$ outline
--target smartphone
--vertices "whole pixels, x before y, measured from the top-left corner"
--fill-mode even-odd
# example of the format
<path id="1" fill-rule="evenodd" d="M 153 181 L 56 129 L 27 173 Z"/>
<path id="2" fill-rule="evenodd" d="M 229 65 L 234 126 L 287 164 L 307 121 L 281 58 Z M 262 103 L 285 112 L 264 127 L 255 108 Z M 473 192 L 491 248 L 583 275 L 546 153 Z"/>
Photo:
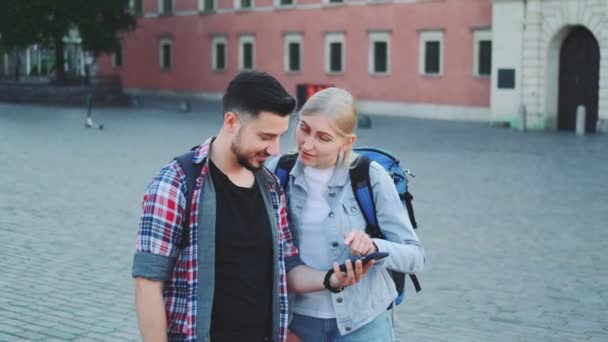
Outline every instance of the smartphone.
<path id="1" fill-rule="evenodd" d="M 354 269 L 354 265 L 357 260 L 361 260 L 363 265 L 367 263 L 372 260 L 380 260 L 389 256 L 389 252 L 376 252 L 365 256 L 361 256 L 351 260 Z M 339 266 L 342 272 L 346 272 L 347 271 L 346 264 L 344 263 Z"/>

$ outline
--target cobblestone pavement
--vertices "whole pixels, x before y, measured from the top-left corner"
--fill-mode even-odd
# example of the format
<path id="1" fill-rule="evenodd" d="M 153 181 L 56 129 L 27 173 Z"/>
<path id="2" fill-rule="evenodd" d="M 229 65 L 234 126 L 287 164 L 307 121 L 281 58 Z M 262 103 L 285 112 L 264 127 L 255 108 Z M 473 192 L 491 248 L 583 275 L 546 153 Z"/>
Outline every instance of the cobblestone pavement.
<path id="1" fill-rule="evenodd" d="M 427 252 L 427 265 L 420 277 L 424 291 L 409 294 L 407 301 L 395 310 L 397 341 L 608 341 L 608 136 L 575 137 L 570 133 L 550 132 L 522 133 L 481 124 L 445 122 L 385 117 L 372 117 L 373 129 L 359 130 L 359 145 L 371 144 L 391 148 L 416 175 L 411 186 L 422 240 Z M 40 340 L 47 341 L 133 341 L 139 339 L 133 304 L 133 289 L 130 269 L 142 193 L 150 180 L 164 162 L 217 131 L 220 121 L 219 104 L 196 104 L 194 113 L 180 113 L 175 106 L 95 110 L 95 117 L 105 125 L 105 131 L 83 129 L 84 109 L 0 104 L 0 324 L 0 341 Z M 292 146 L 292 133 L 284 141 L 285 147 Z"/>

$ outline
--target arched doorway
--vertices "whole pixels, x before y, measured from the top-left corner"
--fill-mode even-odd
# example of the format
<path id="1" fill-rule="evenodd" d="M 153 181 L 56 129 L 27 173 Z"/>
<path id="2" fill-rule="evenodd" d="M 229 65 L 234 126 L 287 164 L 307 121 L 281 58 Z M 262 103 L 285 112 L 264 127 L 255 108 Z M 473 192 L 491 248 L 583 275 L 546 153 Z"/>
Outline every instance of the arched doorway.
<path id="1" fill-rule="evenodd" d="M 593 34 L 586 28 L 578 26 L 568 34 L 562 45 L 560 53 L 559 81 L 558 130 L 574 130 L 576 125 L 576 110 L 579 105 L 584 105 L 587 111 L 586 126 L 586 132 L 590 133 L 595 132 L 598 118 L 599 76 L 600 58 L 600 51 L 598 43 Z"/>

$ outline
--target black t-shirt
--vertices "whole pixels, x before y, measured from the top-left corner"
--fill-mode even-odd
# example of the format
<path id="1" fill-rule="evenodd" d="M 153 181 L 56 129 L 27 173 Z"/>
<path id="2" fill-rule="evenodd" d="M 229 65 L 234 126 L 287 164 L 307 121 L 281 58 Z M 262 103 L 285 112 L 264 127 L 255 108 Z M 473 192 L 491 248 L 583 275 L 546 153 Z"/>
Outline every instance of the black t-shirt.
<path id="1" fill-rule="evenodd" d="M 216 220 L 215 283 L 211 325 L 211 342 L 226 342 L 243 341 L 260 342 L 265 341 L 271 328 L 272 317 L 273 257 L 272 234 L 262 195 L 256 181 L 252 188 L 245 188 L 237 186 L 210 161 L 210 170 L 216 193 Z"/>

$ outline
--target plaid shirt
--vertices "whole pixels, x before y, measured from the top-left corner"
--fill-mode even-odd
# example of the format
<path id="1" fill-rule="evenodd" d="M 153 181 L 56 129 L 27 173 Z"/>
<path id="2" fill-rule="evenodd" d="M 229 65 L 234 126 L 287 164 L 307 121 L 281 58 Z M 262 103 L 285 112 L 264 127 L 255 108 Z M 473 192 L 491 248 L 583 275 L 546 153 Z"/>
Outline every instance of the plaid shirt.
<path id="1" fill-rule="evenodd" d="M 209 170 L 207 159 L 212 139 L 208 139 L 205 143 L 197 148 L 195 152 L 194 163 L 205 163 L 195 185 L 191 206 L 189 238 L 188 246 L 180 250 L 178 246 L 182 236 L 182 223 L 185 213 L 186 178 L 184 173 L 176 161 L 171 162 L 162 169 L 149 186 L 143 200 L 143 211 L 140 222 L 133 275 L 165 281 L 163 293 L 165 304 L 169 340 L 197 341 L 196 326 L 197 318 L 198 258 L 199 243 L 197 236 L 199 217 L 199 200 L 205 177 Z M 297 248 L 293 245 L 291 235 L 287 225 L 287 215 L 284 193 L 276 181 L 268 187 L 275 216 L 278 253 L 277 263 L 279 279 L 278 280 L 279 325 L 278 337 L 281 342 L 285 341 L 288 321 L 288 302 L 284 259 L 297 256 Z M 146 272 L 137 272 L 138 254 L 156 260 L 153 264 L 164 266 L 165 272 L 156 276 L 146 276 Z"/>

